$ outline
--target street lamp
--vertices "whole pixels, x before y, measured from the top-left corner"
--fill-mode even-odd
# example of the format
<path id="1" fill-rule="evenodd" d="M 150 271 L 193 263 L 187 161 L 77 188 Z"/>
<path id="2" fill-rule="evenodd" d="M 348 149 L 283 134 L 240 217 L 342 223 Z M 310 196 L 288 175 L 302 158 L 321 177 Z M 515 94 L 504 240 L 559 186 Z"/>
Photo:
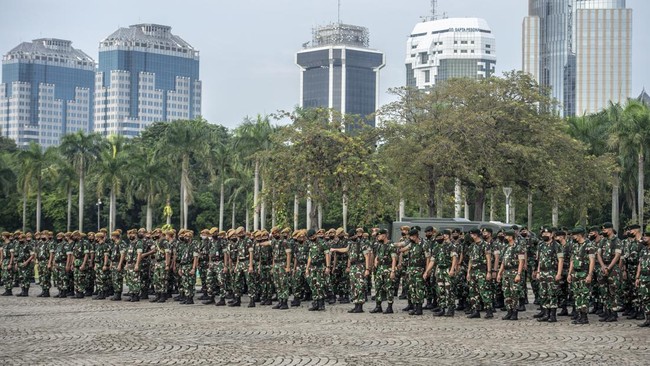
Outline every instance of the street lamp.
<path id="1" fill-rule="evenodd" d="M 506 209 L 506 224 L 510 224 L 510 199 L 512 191 L 512 187 L 503 187 L 503 192 L 506 197 L 506 201 L 505 205 Z"/>
<path id="2" fill-rule="evenodd" d="M 98 198 L 98 200 L 96 204 L 97 208 L 97 230 L 99 233 L 100 227 L 100 219 L 101 207 L 102 203 L 100 198 Z"/>

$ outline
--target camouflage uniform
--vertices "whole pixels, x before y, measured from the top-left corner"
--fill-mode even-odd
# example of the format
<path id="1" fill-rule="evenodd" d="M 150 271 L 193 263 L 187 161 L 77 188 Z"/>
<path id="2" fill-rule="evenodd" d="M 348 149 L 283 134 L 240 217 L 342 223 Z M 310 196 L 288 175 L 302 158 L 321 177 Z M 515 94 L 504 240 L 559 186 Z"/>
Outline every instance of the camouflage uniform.
<path id="1" fill-rule="evenodd" d="M 148 256 L 143 256 L 141 260 L 140 269 L 141 293 L 141 297 L 147 298 L 151 287 L 153 282 L 152 279 L 152 256 L 150 255 Z M 147 238 L 142 238 L 143 246 L 143 253 L 147 253 L 153 251 L 155 255 L 156 245 L 153 239 Z"/>
<path id="2" fill-rule="evenodd" d="M 88 256 L 90 251 L 85 240 L 80 239 L 73 242 L 71 250 L 73 258 L 74 280 L 74 289 L 76 293 L 77 297 L 83 297 L 84 293 L 85 293 L 88 286 L 87 281 L 87 268 L 89 265 L 89 259 L 86 260 L 86 267 L 82 271 L 81 267 L 84 261 L 84 257 Z"/>
<path id="3" fill-rule="evenodd" d="M 207 291 L 212 301 L 216 295 L 220 296 L 223 302 L 225 299 L 226 294 L 225 277 L 224 269 L 225 269 L 224 259 L 227 251 L 227 243 L 222 239 L 213 237 L 210 242 L 208 257 L 209 263 L 206 278 Z"/>
<path id="4" fill-rule="evenodd" d="M 564 258 L 563 248 L 556 241 L 545 242 L 543 241 L 539 243 L 537 253 L 539 268 L 539 294 L 540 306 L 547 311 L 557 309 L 558 305 L 558 283 L 555 278 L 558 272 L 558 268 L 559 260 Z"/>
<path id="5" fill-rule="evenodd" d="M 3 253 L 2 281 L 5 287 L 5 294 L 11 294 L 15 280 L 16 276 L 15 265 L 16 261 L 11 259 L 15 255 L 15 251 L 16 241 L 11 240 L 4 244 L 3 248 L 4 254 Z"/>
<path id="6" fill-rule="evenodd" d="M 270 305 L 273 294 L 273 279 L 272 275 L 273 261 L 273 248 L 271 245 L 265 246 L 256 245 L 257 249 L 257 258 L 259 259 L 258 266 L 259 264 L 257 279 L 257 285 L 258 293 L 262 301 L 262 305 Z"/>
<path id="7" fill-rule="evenodd" d="M 105 294 L 108 292 L 110 283 L 110 270 L 104 270 L 104 255 L 108 253 L 109 249 L 108 245 L 105 241 L 104 243 L 96 242 L 94 251 L 95 253 L 94 260 L 95 282 L 95 288 L 98 293 L 98 299 L 102 299 L 105 298 Z"/>
<path id="8" fill-rule="evenodd" d="M 525 259 L 526 252 L 526 248 L 516 241 L 512 245 L 506 243 L 501 259 L 504 270 L 502 274 L 502 285 L 504 293 L 505 303 L 506 308 L 509 312 L 513 312 L 517 310 L 518 301 L 521 297 L 522 289 L 523 275 L 520 275 L 520 283 L 515 282 L 519 267 L 519 261 Z"/>
<path id="9" fill-rule="evenodd" d="M 135 267 L 138 254 L 142 254 L 144 250 L 144 244 L 140 239 L 130 240 L 129 246 L 126 251 L 125 260 L 125 281 L 130 293 L 138 298 L 142 291 L 141 275 L 140 273 L 141 267 L 136 272 Z"/>
<path id="10" fill-rule="evenodd" d="M 421 310 L 425 295 L 423 274 L 425 269 L 426 264 L 425 249 L 424 245 L 420 239 L 416 242 L 410 241 L 408 252 L 404 254 L 408 257 L 408 264 L 406 272 L 408 280 L 408 296 L 410 303 L 415 307 L 415 311 L 411 314 L 421 315 Z"/>
<path id="11" fill-rule="evenodd" d="M 357 238 L 348 242 L 348 259 L 350 266 L 350 286 L 352 297 L 351 301 L 355 304 L 362 304 L 365 302 L 366 290 L 366 282 L 365 271 L 366 269 L 365 256 L 369 255 L 371 249 L 366 241 L 361 238 Z"/>
<path id="12" fill-rule="evenodd" d="M 433 302 L 437 303 L 437 295 L 435 289 L 436 286 L 435 271 L 432 271 L 426 279 L 424 279 L 425 293 L 425 297 L 427 301 L 427 309 L 433 309 Z M 437 244 L 435 241 L 434 237 L 427 237 L 424 239 L 425 255 L 427 262 L 431 260 L 432 253 L 436 250 Z"/>
<path id="13" fill-rule="evenodd" d="M 348 254 L 344 253 L 334 252 L 332 255 L 332 264 L 333 268 L 332 275 L 332 284 L 335 295 L 339 295 L 339 301 L 343 303 L 346 302 L 350 295 L 350 288 L 349 286 L 350 280 L 348 272 L 346 271 L 348 258 Z M 343 238 L 332 240 L 331 249 L 340 249 L 345 247 L 347 243 Z"/>
<path id="14" fill-rule="evenodd" d="M 241 298 L 245 290 L 247 273 L 248 273 L 249 263 L 249 254 L 247 241 L 243 238 L 239 238 L 237 242 L 234 244 L 237 248 L 236 250 L 237 256 L 234 261 L 233 280 L 233 290 L 235 298 Z"/>
<path id="15" fill-rule="evenodd" d="M 193 272 L 194 262 L 194 258 L 199 258 L 199 247 L 197 242 L 190 239 L 189 240 L 181 243 L 179 243 L 178 252 L 178 256 L 180 257 L 181 283 L 179 289 L 179 291 L 185 299 L 185 303 L 193 303 L 193 298 L 195 293 L 196 277 L 196 267 Z"/>
<path id="16" fill-rule="evenodd" d="M 614 315 L 613 309 L 618 308 L 618 290 L 622 285 L 622 277 L 619 265 L 617 262 L 606 275 L 600 273 L 598 286 L 600 289 L 602 302 L 605 308 L 604 310 L 610 312 L 613 317 Z M 622 249 L 620 240 L 615 235 L 611 238 L 603 238 L 600 246 L 598 249 L 598 253 L 601 257 L 606 267 L 609 266 L 617 254 L 622 255 Z"/>
<path id="17" fill-rule="evenodd" d="M 375 274 L 375 280 L 376 302 L 379 304 L 384 301 L 388 301 L 388 304 L 392 304 L 394 299 L 394 291 L 393 293 L 394 286 L 393 281 L 391 278 L 392 260 L 398 258 L 397 249 L 392 242 L 387 242 L 385 243 L 378 243 L 376 254 L 376 260 L 378 265 Z"/>
<path id="18" fill-rule="evenodd" d="M 467 270 L 469 262 L 469 247 L 467 241 L 461 236 L 458 240 L 454 241 L 456 247 L 460 258 L 458 272 L 460 274 L 454 277 L 454 287 L 456 291 L 456 296 L 459 301 L 459 309 L 465 309 L 469 294 L 469 289 L 466 277 Z"/>
<path id="19" fill-rule="evenodd" d="M 170 258 L 168 267 L 167 259 L 171 254 L 169 243 L 165 238 L 161 240 L 155 240 L 152 242 L 155 247 L 155 251 L 153 255 L 154 259 L 153 274 L 153 286 L 157 297 L 157 301 L 164 301 L 167 292 L 168 276 L 170 271 L 169 266 L 171 266 L 171 258 Z"/>
<path id="20" fill-rule="evenodd" d="M 23 263 L 28 260 L 31 256 L 35 255 L 34 249 L 33 245 L 31 241 L 27 241 L 23 242 L 19 242 L 15 249 L 14 255 L 15 257 L 17 268 L 17 275 L 20 286 L 24 293 L 26 294 L 29 289 L 31 281 L 34 275 L 34 263 L 33 258 L 30 262 L 23 266 Z"/>
<path id="21" fill-rule="evenodd" d="M 111 278 L 114 294 L 114 299 L 116 300 L 120 299 L 123 290 L 124 274 L 124 269 L 127 259 L 127 244 L 119 238 L 118 240 L 113 242 L 113 244 L 109 250 L 109 255 Z M 125 257 L 124 259 L 123 268 L 118 269 L 120 258 L 123 253 Z"/>
<path id="22" fill-rule="evenodd" d="M 50 260 L 50 255 L 55 249 L 53 242 L 46 240 L 41 240 L 38 244 L 36 250 L 36 257 L 38 265 L 39 279 L 39 283 L 43 291 L 43 294 L 48 294 L 52 284 L 52 268 L 48 268 L 49 258 Z"/>
<path id="23" fill-rule="evenodd" d="M 58 297 L 63 298 L 66 294 L 69 286 L 68 281 L 68 276 L 66 272 L 67 252 L 67 242 L 64 240 L 57 239 L 57 241 L 54 245 L 54 255 L 53 278 L 54 285 L 58 288 L 59 293 Z"/>
<path id="24" fill-rule="evenodd" d="M 206 236 L 205 238 L 202 237 L 199 242 L 199 266 L 198 264 L 199 277 L 201 281 L 201 291 L 204 295 L 208 295 L 208 290 L 207 279 L 209 263 L 209 252 L 211 244 L 210 237 Z"/>
<path id="25" fill-rule="evenodd" d="M 564 258 L 562 272 L 562 279 L 558 283 L 558 307 L 562 308 L 562 315 L 566 315 L 566 309 L 569 304 L 570 306 L 570 295 L 569 288 L 567 280 L 568 270 L 569 270 L 571 253 L 572 252 L 571 245 L 567 239 L 564 245 L 558 243 L 561 249 Z"/>
<path id="26" fill-rule="evenodd" d="M 455 292 L 452 287 L 454 281 L 449 272 L 453 263 L 453 257 L 458 258 L 457 247 L 452 241 L 446 241 L 436 247 L 432 254 L 432 258 L 434 262 L 434 266 L 436 282 L 436 290 L 438 293 L 438 304 L 441 309 L 447 309 L 453 315 L 456 304 Z"/>
<path id="27" fill-rule="evenodd" d="M 641 309 L 645 314 L 646 322 L 639 326 L 647 327 L 650 326 L 650 247 L 647 243 L 640 251 L 639 256 L 639 262 L 638 266 L 639 276 L 637 277 L 638 281 L 638 289 L 639 301 Z"/>
<path id="28" fill-rule="evenodd" d="M 289 280 L 290 272 L 286 272 L 286 264 L 287 258 L 291 259 L 292 253 L 292 249 L 286 239 L 278 238 L 272 239 L 273 269 L 273 278 L 278 297 L 281 302 L 288 300 L 290 288 L 289 287 Z"/>
<path id="29" fill-rule="evenodd" d="M 482 239 L 478 242 L 472 243 L 468 250 L 468 254 L 470 261 L 470 267 L 468 272 L 469 276 L 468 287 L 469 285 L 469 301 L 472 310 L 476 313 L 480 310 L 480 304 L 483 303 L 484 308 L 488 313 L 492 313 L 492 302 L 491 285 L 487 278 L 488 269 L 487 264 L 487 256 L 492 254 L 491 247 Z"/>
<path id="30" fill-rule="evenodd" d="M 585 240 L 583 243 L 575 242 L 574 243 L 571 259 L 573 265 L 572 282 L 572 291 L 574 298 L 576 308 L 585 320 L 588 309 L 590 294 L 590 284 L 586 283 L 586 279 L 589 275 L 590 260 L 594 258 L 596 249 L 591 241 Z"/>
<path id="31" fill-rule="evenodd" d="M 294 259 L 295 266 L 292 278 L 292 291 L 294 296 L 294 304 L 300 301 L 295 299 L 301 299 L 310 297 L 309 294 L 311 292 L 307 276 L 305 274 L 305 270 L 309 254 L 309 247 L 307 242 L 303 242 L 295 241 L 293 250 L 295 261 Z"/>
<path id="32" fill-rule="evenodd" d="M 310 286 L 313 300 L 316 302 L 324 302 L 326 294 L 325 280 L 326 256 L 329 255 L 329 249 L 322 240 L 316 239 L 314 240 L 309 240 L 307 244 L 309 248 L 309 258 L 311 259 L 310 266 L 310 274 L 307 280 Z"/>
<path id="33" fill-rule="evenodd" d="M 635 278 L 637 269 L 639 262 L 639 254 L 643 247 L 643 243 L 635 238 L 628 238 L 624 247 L 623 256 L 622 256 L 627 279 L 624 286 L 625 291 L 623 297 L 624 303 L 632 309 L 638 309 L 640 304 L 639 305 L 638 289 L 635 285 Z"/>

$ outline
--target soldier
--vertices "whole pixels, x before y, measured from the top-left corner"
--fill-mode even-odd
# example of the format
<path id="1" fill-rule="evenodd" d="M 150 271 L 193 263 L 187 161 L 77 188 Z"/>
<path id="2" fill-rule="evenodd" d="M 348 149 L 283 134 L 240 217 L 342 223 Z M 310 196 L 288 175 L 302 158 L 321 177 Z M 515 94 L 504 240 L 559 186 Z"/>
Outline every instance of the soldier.
<path id="1" fill-rule="evenodd" d="M 178 252 L 179 241 L 177 237 L 175 229 L 169 229 L 166 233 L 167 240 L 169 244 L 171 260 L 171 269 L 168 275 L 167 298 L 172 298 L 172 295 L 179 294 L 180 280 L 180 276 L 178 275 L 178 271 L 180 268 Z M 175 301 L 180 301 L 180 295 L 173 299 Z"/>
<path id="2" fill-rule="evenodd" d="M 97 291 L 97 296 L 93 299 L 97 300 L 101 300 L 105 299 L 109 291 L 110 277 L 109 264 L 109 254 L 110 248 L 106 242 L 105 233 L 100 232 L 95 235 L 96 243 L 95 242 L 94 258 L 95 280 L 95 287 Z"/>
<path id="3" fill-rule="evenodd" d="M 204 229 L 200 231 L 199 250 L 199 265 L 198 269 L 199 273 L 199 277 L 201 281 L 201 292 L 202 296 L 197 299 L 202 301 L 205 300 L 209 300 L 207 278 L 209 262 L 210 238 L 210 229 Z"/>
<path id="4" fill-rule="evenodd" d="M 18 238 L 18 244 L 15 248 L 14 257 L 15 255 L 15 260 L 14 271 L 16 271 L 18 280 L 21 288 L 21 293 L 15 296 L 27 298 L 31 280 L 34 274 L 34 267 L 35 255 L 34 248 L 30 240 L 28 240 L 28 235 L 30 239 L 32 234 L 28 233 L 29 234 L 20 234 Z"/>
<path id="5" fill-rule="evenodd" d="M 350 282 L 349 275 L 347 271 L 347 267 L 348 257 L 347 253 L 341 253 L 334 251 L 332 257 L 332 284 L 335 294 L 338 295 L 338 300 L 340 304 L 346 304 L 350 302 L 349 298 L 350 292 L 349 284 Z M 347 247 L 346 233 L 343 228 L 339 228 L 334 232 L 334 236 L 329 247 L 336 249 L 341 249 Z"/>
<path id="6" fill-rule="evenodd" d="M 85 297 L 87 286 L 87 272 L 86 270 L 90 263 L 89 253 L 90 251 L 87 244 L 82 238 L 80 231 L 74 231 L 71 237 L 72 240 L 69 257 L 71 261 L 71 270 L 74 274 L 74 284 L 75 298 L 79 299 Z"/>
<path id="7" fill-rule="evenodd" d="M 129 289 L 130 298 L 129 302 L 140 302 L 140 295 L 142 291 L 142 286 L 140 274 L 142 255 L 144 251 L 144 245 L 142 240 L 138 239 L 137 230 L 133 229 L 128 232 L 129 243 L 126 251 L 125 262 L 125 271 L 126 269 L 125 282 Z"/>
<path id="8" fill-rule="evenodd" d="M 225 241 L 225 232 L 213 227 L 209 232 L 209 234 L 208 267 L 206 279 L 207 283 L 208 299 L 202 303 L 205 305 L 214 304 L 217 306 L 222 306 L 226 305 L 225 298 L 226 294 L 225 277 L 227 270 L 225 262 L 225 257 L 228 251 L 227 244 Z M 215 298 L 218 293 L 220 300 L 215 303 Z"/>
<path id="9" fill-rule="evenodd" d="M 235 257 L 232 257 L 233 264 L 232 277 L 233 283 L 234 301 L 228 306 L 241 306 L 241 300 L 244 290 L 247 270 L 252 259 L 252 252 L 249 254 L 246 243 L 243 237 L 244 231 L 244 227 L 239 227 L 233 232 L 231 241 L 232 241 L 231 245 L 236 248 Z M 250 302 L 253 302 L 254 307 L 254 300 L 252 297 Z"/>
<path id="10" fill-rule="evenodd" d="M 124 268 L 126 261 L 127 245 L 121 238 L 121 230 L 117 230 L 111 233 L 112 241 L 112 245 L 109 251 L 110 267 L 111 280 L 114 294 L 111 300 L 114 301 L 120 301 L 122 296 L 123 286 Z"/>
<path id="11" fill-rule="evenodd" d="M 402 292 L 399 297 L 399 299 L 406 299 L 406 294 L 407 288 L 405 276 L 405 265 L 401 249 L 408 244 L 408 233 L 411 227 L 407 226 L 401 226 L 400 229 L 401 238 L 395 245 L 398 249 L 398 265 L 396 273 L 396 278 L 394 282 L 394 296 L 396 296 L 399 292 L 400 283 L 402 283 Z M 410 310 L 410 305 L 406 310 Z"/>
<path id="12" fill-rule="evenodd" d="M 193 232 L 190 230 L 184 230 L 179 236 L 180 240 L 179 247 L 180 264 L 179 275 L 181 278 L 181 285 L 179 289 L 183 299 L 179 304 L 188 305 L 194 304 L 193 300 L 194 296 L 196 281 L 196 271 L 198 267 L 199 257 L 199 244 L 193 241 Z"/>
<path id="13" fill-rule="evenodd" d="M 376 307 L 369 313 L 382 313 L 382 302 L 387 301 L 387 307 L 383 314 L 393 314 L 393 301 L 394 295 L 393 291 L 394 287 L 393 282 L 395 279 L 395 274 L 397 267 L 397 248 L 389 241 L 387 230 L 382 229 L 378 231 L 377 240 L 377 244 L 374 267 L 376 268 L 375 276 L 376 302 Z"/>
<path id="14" fill-rule="evenodd" d="M 68 276 L 66 271 L 67 257 L 67 240 L 66 242 L 64 233 L 60 232 L 56 236 L 56 241 L 53 245 L 54 247 L 53 252 L 54 256 L 53 261 L 53 274 L 54 284 L 57 288 L 59 292 L 57 298 L 67 298 L 67 290 L 69 286 L 68 281 Z"/>
<path id="15" fill-rule="evenodd" d="M 14 272 L 15 264 L 14 256 L 15 252 L 15 243 L 13 240 L 13 235 L 7 232 L 2 233 L 3 243 L 2 266 L 2 281 L 5 287 L 5 291 L 1 296 L 13 296 L 12 291 L 15 280 L 15 270 Z"/>
<path id="16" fill-rule="evenodd" d="M 470 308 L 468 305 L 468 301 L 469 290 L 466 278 L 466 274 L 469 262 L 468 249 L 469 240 L 466 240 L 465 236 L 461 228 L 456 228 L 452 230 L 452 239 L 458 251 L 459 259 L 456 271 L 459 275 L 454 277 L 455 280 L 454 287 L 456 291 L 456 296 L 458 300 L 458 305 L 455 310 L 463 311 L 467 314 L 471 313 Z"/>
<path id="17" fill-rule="evenodd" d="M 562 309 L 558 316 L 568 316 L 569 314 L 567 308 L 569 301 L 569 291 L 567 279 L 568 272 L 570 264 L 571 247 L 566 237 L 566 231 L 557 231 L 555 240 L 557 241 L 563 254 L 563 260 L 561 278 L 558 284 L 558 306 Z"/>
<path id="18" fill-rule="evenodd" d="M 278 228 L 274 228 L 271 232 L 273 238 L 271 242 L 272 248 L 273 278 L 279 302 L 276 306 L 272 307 L 275 309 L 285 310 L 289 308 L 287 303 L 290 289 L 289 282 L 289 278 L 291 274 L 292 253 L 292 249 L 287 240 L 286 237 L 290 232 L 290 228 L 284 228 L 281 233 Z M 281 236 L 285 234 L 285 238 Z"/>
<path id="19" fill-rule="evenodd" d="M 422 308 L 428 310 L 432 310 L 437 307 L 437 301 L 435 291 L 435 278 L 430 277 L 436 273 L 431 271 L 428 277 L 424 279 L 425 291 L 426 305 Z M 431 254 L 434 250 L 434 248 L 437 244 L 435 240 L 437 231 L 431 226 L 425 227 L 425 237 L 423 241 L 425 248 L 425 254 L 427 265 L 427 267 L 431 260 Z"/>
<path id="20" fill-rule="evenodd" d="M 593 281 L 590 287 L 591 294 L 590 297 L 590 305 L 594 304 L 589 314 L 595 314 L 599 316 L 604 316 L 605 314 L 603 303 L 604 297 L 600 284 L 604 282 L 602 271 L 595 271 L 593 275 Z M 588 231 L 588 239 L 592 244 L 596 253 L 600 250 L 605 238 L 601 234 L 600 227 L 596 226 L 591 226 Z"/>
<path id="21" fill-rule="evenodd" d="M 272 305 L 273 289 L 272 268 L 273 270 L 273 247 L 271 242 L 268 237 L 268 233 L 265 229 L 259 232 L 256 238 L 257 254 L 257 269 L 259 293 L 261 298 L 261 302 L 260 305 Z"/>
<path id="22" fill-rule="evenodd" d="M 455 293 L 452 287 L 453 281 L 458 263 L 458 255 L 456 246 L 451 240 L 451 230 L 444 230 L 436 240 L 436 245 L 431 254 L 431 260 L 427 265 L 424 276 L 428 276 L 433 271 L 435 271 L 436 288 L 438 300 L 439 310 L 433 313 L 436 316 L 440 316 L 453 317 L 455 313 Z"/>
<path id="23" fill-rule="evenodd" d="M 419 236 L 419 227 L 413 227 L 408 231 L 409 243 L 404 247 L 400 249 L 405 258 L 407 263 L 406 274 L 408 281 L 408 300 L 412 307 L 408 315 L 422 315 L 422 304 L 424 300 L 424 275 L 426 263 L 425 248 L 423 243 Z"/>
<path id="24" fill-rule="evenodd" d="M 525 268 L 525 264 L 526 248 L 521 245 L 516 239 L 516 234 L 514 230 L 509 230 L 505 232 L 505 238 L 507 243 L 503 250 L 500 270 L 497 276 L 497 281 L 502 282 L 507 313 L 502 319 L 505 320 L 518 320 L 518 302 L 521 296 L 522 286 L 522 273 Z"/>
<path id="25" fill-rule="evenodd" d="M 571 232 L 574 238 L 574 244 L 567 281 L 571 284 L 578 314 L 577 318 L 571 324 L 587 324 L 589 323 L 587 314 L 588 310 L 590 291 L 589 285 L 592 283 L 595 264 L 595 249 L 593 243 L 585 238 L 585 229 L 578 227 Z"/>
<path id="26" fill-rule="evenodd" d="M 316 230 L 310 229 L 307 234 L 309 250 L 309 254 L 305 270 L 305 275 L 308 279 L 312 294 L 313 301 L 309 311 L 325 311 L 325 276 L 329 276 L 330 272 L 330 251 L 322 240 L 319 240 L 316 236 Z"/>
<path id="27" fill-rule="evenodd" d="M 538 261 L 538 266 L 534 273 L 534 277 L 536 277 L 539 283 L 539 301 L 542 308 L 539 314 L 532 316 L 540 321 L 557 322 L 558 292 L 558 284 L 562 279 L 562 272 L 564 260 L 564 253 L 561 246 L 553 240 L 553 230 L 544 227 L 541 234 L 542 241 L 538 245 L 538 250 L 536 254 Z"/>
<path id="28" fill-rule="evenodd" d="M 155 247 L 155 251 L 153 255 L 154 260 L 153 277 L 153 284 L 155 293 L 155 297 L 150 302 L 164 303 L 167 298 L 167 288 L 168 274 L 171 269 L 171 252 L 169 248 L 169 243 L 160 229 L 155 229 L 152 235 L 153 243 Z"/>
<path id="29" fill-rule="evenodd" d="M 307 301 L 311 298 L 308 277 L 306 274 L 306 267 L 309 256 L 309 246 L 305 239 L 306 239 L 306 230 L 297 230 L 294 234 L 294 245 L 292 251 L 294 254 L 294 260 L 292 282 L 292 290 L 294 295 L 294 299 L 291 304 L 291 307 L 300 306 L 301 300 Z"/>
<path id="30" fill-rule="evenodd" d="M 84 292 L 84 296 L 92 296 L 98 294 L 94 291 L 95 285 L 95 254 L 96 240 L 94 232 L 90 232 L 85 235 L 82 232 L 82 239 L 89 253 L 88 258 L 88 265 L 86 266 L 85 275 L 86 288 Z"/>
<path id="31" fill-rule="evenodd" d="M 50 290 L 52 283 L 52 273 L 54 254 L 55 248 L 51 239 L 51 233 L 47 231 L 43 231 L 41 234 L 41 240 L 37 243 L 36 252 L 36 257 L 39 273 L 39 279 L 42 292 L 38 297 L 50 297 Z"/>
<path id="32" fill-rule="evenodd" d="M 622 253 L 621 243 L 614 233 L 612 223 L 607 222 L 603 224 L 602 228 L 604 235 L 600 248 L 598 248 L 596 257 L 599 264 L 601 273 L 599 286 L 601 290 L 603 297 L 604 314 L 601 321 L 610 322 L 614 322 L 618 320 L 618 315 L 617 311 L 618 305 L 618 290 L 622 285 L 621 281 L 620 260 Z"/>
<path id="33" fill-rule="evenodd" d="M 645 314 L 645 322 L 639 325 L 639 327 L 650 327 L 650 232 L 646 232 L 642 240 L 643 244 L 644 244 L 639 253 L 639 261 L 637 268 L 635 279 L 635 285 L 638 291 L 640 305 L 641 309 Z"/>
<path id="34" fill-rule="evenodd" d="M 138 231 L 138 239 L 142 241 L 143 251 L 140 268 L 140 276 L 141 286 L 140 299 L 147 299 L 152 285 L 152 258 L 157 249 L 155 244 L 151 237 L 151 233 L 141 227 Z"/>
<path id="35" fill-rule="evenodd" d="M 644 315 L 643 311 L 640 307 L 638 289 L 639 288 L 635 285 L 637 268 L 639 263 L 639 254 L 644 246 L 642 234 L 640 226 L 636 224 L 629 226 L 628 238 L 624 249 L 623 260 L 623 274 L 627 284 L 624 298 L 629 310 L 627 315 L 627 319 L 635 319 L 642 320 Z"/>
<path id="36" fill-rule="evenodd" d="M 471 229 L 470 236 L 473 242 L 468 251 L 469 261 L 466 277 L 469 288 L 469 299 L 472 312 L 467 318 L 480 318 L 480 304 L 482 303 L 486 312 L 485 318 L 493 318 L 493 314 L 491 288 L 490 283 L 492 274 L 491 270 L 492 258 L 492 254 L 491 249 L 482 237 L 480 229 Z"/>
<path id="37" fill-rule="evenodd" d="M 370 254 L 371 249 L 367 243 L 362 237 L 363 229 L 352 230 L 348 231 L 348 247 L 340 249 L 330 249 L 330 251 L 338 253 L 347 253 L 348 257 L 348 262 L 346 270 L 350 275 L 350 286 L 354 308 L 348 311 L 348 313 L 362 313 L 366 295 L 366 277 L 370 275 Z"/>

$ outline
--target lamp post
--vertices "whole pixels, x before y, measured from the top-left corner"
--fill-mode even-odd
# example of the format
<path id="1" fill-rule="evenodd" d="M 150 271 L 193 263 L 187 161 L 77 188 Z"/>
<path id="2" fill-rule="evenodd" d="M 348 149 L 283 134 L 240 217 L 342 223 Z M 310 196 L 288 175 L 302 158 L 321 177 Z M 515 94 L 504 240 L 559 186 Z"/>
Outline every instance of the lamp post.
<path id="1" fill-rule="evenodd" d="M 506 224 L 510 224 L 510 199 L 512 192 L 512 188 L 510 187 L 503 187 L 503 192 L 506 197 L 505 208 L 506 206 Z"/>
<path id="2" fill-rule="evenodd" d="M 101 224 L 100 221 L 100 217 L 102 201 L 99 197 L 98 200 L 96 204 L 97 208 L 97 231 L 99 232 Z"/>

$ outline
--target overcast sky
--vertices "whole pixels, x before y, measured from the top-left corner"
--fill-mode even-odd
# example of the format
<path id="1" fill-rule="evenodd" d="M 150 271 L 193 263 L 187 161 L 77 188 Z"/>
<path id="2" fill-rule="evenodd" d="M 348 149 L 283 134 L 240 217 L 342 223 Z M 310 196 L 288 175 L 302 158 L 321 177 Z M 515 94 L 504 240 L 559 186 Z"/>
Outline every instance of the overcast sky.
<path id="1" fill-rule="evenodd" d="M 295 54 L 305 42 L 311 40 L 311 29 L 337 20 L 337 0 L 186 0 L 182 1 L 162 0 L 2 0 L 0 11 L 0 53 L 4 54 L 21 42 L 39 38 L 59 38 L 73 40 L 73 47 L 83 50 L 97 61 L 99 42 L 118 28 L 140 23 L 158 23 L 172 26 L 172 32 L 181 37 L 201 52 L 200 77 L 203 83 L 203 115 L 208 121 L 232 128 L 238 125 L 244 117 L 293 109 L 299 102 L 299 69 L 294 63 Z M 404 84 L 406 39 L 417 22 L 430 13 L 430 0 L 342 0 L 341 22 L 369 27 L 371 48 L 383 51 L 388 62 L 381 75 L 381 104 L 392 100 L 384 91 Z M 494 32 L 497 44 L 497 74 L 521 68 L 521 23 L 527 12 L 528 0 L 439 0 L 439 11 L 450 17 L 481 17 L 486 19 Z M 650 0 L 628 0 L 626 5 L 634 10 L 633 43 L 633 95 L 637 96 L 645 85 L 650 89 L 649 46 L 650 22 L 644 21 L 650 14 Z"/>

